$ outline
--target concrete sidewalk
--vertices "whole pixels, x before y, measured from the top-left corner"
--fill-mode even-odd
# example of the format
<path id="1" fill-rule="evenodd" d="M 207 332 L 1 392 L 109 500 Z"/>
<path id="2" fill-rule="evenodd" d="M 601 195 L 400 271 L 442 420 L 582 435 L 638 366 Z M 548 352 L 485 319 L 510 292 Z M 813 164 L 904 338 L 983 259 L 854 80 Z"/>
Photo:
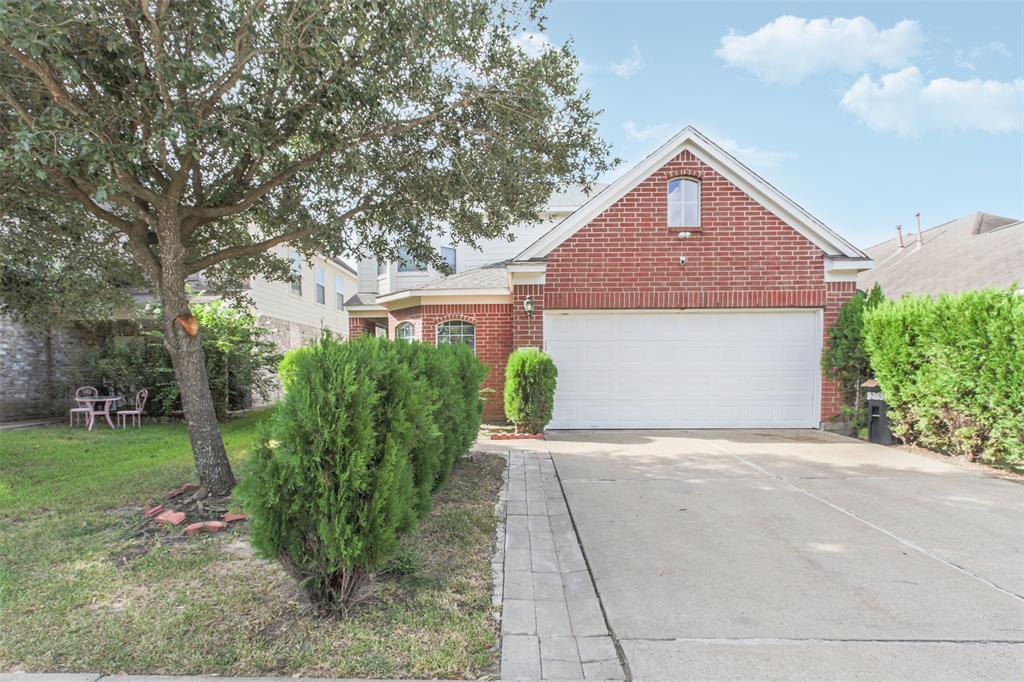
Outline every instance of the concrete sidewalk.
<path id="1" fill-rule="evenodd" d="M 502 592 L 502 648 L 501 671 L 502 679 L 617 680 L 626 679 L 611 638 L 550 456 L 542 449 L 510 450 L 505 506 L 504 578 Z"/>

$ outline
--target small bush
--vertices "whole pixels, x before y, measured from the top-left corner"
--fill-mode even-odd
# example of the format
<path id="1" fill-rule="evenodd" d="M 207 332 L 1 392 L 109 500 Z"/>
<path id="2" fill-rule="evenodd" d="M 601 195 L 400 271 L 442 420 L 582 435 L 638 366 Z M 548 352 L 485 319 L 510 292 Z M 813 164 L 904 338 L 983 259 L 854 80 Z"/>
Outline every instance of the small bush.
<path id="1" fill-rule="evenodd" d="M 469 448 L 479 429 L 481 410 L 477 393 L 487 371 L 468 348 L 460 346 L 433 346 L 365 337 L 346 342 L 325 336 L 317 344 L 290 352 L 280 366 L 285 394 L 249 463 L 238 492 L 250 520 L 252 543 L 262 556 L 277 558 L 295 577 L 314 605 L 325 611 L 343 611 L 353 602 L 367 576 L 388 566 L 400 553 L 399 538 L 429 511 L 432 491 L 446 478 L 455 459 Z"/>
<path id="2" fill-rule="evenodd" d="M 528 433 L 540 433 L 550 421 L 552 416 L 557 377 L 557 370 L 550 356 L 535 348 L 522 348 L 509 355 L 505 374 L 504 397 L 504 406 L 507 417 L 516 425 L 517 430 Z"/>
<path id="3" fill-rule="evenodd" d="M 894 432 L 907 442 L 945 452 L 1010 464 L 1024 463 L 1024 346 L 1024 297 L 1010 291 L 983 290 L 934 298 L 911 296 L 883 303 L 864 315 L 865 341 L 874 371 L 889 405 Z"/>
<path id="4" fill-rule="evenodd" d="M 867 424 L 866 408 L 860 384 L 872 377 L 870 361 L 864 342 L 863 327 L 863 316 L 866 311 L 876 307 L 884 298 L 877 282 L 868 295 L 859 291 L 841 307 L 836 320 L 829 329 L 828 342 L 822 353 L 821 366 L 825 376 L 836 383 L 843 401 L 841 416 L 849 417 L 854 434 Z"/>

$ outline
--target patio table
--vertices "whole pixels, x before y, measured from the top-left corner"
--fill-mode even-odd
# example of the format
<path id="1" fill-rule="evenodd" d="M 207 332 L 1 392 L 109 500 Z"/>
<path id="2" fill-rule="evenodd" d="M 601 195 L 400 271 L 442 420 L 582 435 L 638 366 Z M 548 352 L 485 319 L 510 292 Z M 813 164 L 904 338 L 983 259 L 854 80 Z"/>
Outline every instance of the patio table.
<path id="1" fill-rule="evenodd" d="M 103 415 L 111 429 L 116 429 L 111 419 L 110 413 L 111 405 L 116 402 L 124 399 L 124 396 L 101 396 L 76 398 L 75 401 L 84 407 L 88 408 L 87 417 L 87 430 L 91 431 L 94 425 L 97 412 L 94 408 L 94 403 L 103 403 L 101 415 Z"/>

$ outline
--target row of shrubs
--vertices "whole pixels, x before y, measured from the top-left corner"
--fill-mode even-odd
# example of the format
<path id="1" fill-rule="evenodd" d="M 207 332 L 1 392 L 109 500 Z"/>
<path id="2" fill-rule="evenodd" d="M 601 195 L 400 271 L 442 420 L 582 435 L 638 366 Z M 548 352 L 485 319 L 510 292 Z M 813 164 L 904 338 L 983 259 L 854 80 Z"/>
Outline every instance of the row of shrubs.
<path id="1" fill-rule="evenodd" d="M 872 368 L 884 392 L 895 434 L 906 442 L 949 453 L 1004 463 L 1024 463 L 1024 297 L 1011 290 L 983 290 L 939 297 L 912 296 L 880 302 L 863 312 L 864 341 Z"/>
<path id="2" fill-rule="evenodd" d="M 345 343 L 326 336 L 313 345 L 290 352 L 281 364 L 280 374 L 285 393 L 249 462 L 238 493 L 250 518 L 252 544 L 262 555 L 278 559 L 296 578 L 315 606 L 327 611 L 343 611 L 357 595 L 366 577 L 385 566 L 398 552 L 400 535 L 414 528 L 431 507 L 432 493 L 445 481 L 455 460 L 468 451 L 478 434 L 482 415 L 481 386 L 488 370 L 467 346 L 422 344 L 363 337 Z"/>

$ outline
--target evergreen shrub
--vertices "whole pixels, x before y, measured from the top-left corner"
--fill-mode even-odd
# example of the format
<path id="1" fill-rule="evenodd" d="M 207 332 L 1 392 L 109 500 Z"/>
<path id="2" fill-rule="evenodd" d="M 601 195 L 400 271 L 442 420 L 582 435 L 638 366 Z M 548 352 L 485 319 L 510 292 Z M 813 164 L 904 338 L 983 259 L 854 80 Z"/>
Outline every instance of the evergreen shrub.
<path id="1" fill-rule="evenodd" d="M 949 453 L 1020 466 L 1024 461 L 1024 297 L 1011 290 L 980 290 L 933 298 L 909 295 L 899 300 L 884 302 L 864 314 L 865 341 L 873 369 L 888 403 L 894 432 L 906 442 Z"/>
<path id="2" fill-rule="evenodd" d="M 276 558 L 297 580 L 314 605 L 323 611 L 342 612 L 358 597 L 366 577 L 384 567 L 398 555 L 400 534 L 413 529 L 430 508 L 431 494 L 446 477 L 456 458 L 467 451 L 479 430 L 481 409 L 478 391 L 487 371 L 468 348 L 460 346 L 435 346 L 366 337 L 341 342 L 326 335 L 316 344 L 289 352 L 279 367 L 285 393 L 248 464 L 237 493 L 250 520 L 252 544 L 262 556 Z"/>
<path id="3" fill-rule="evenodd" d="M 537 348 L 522 348 L 512 353 L 508 358 L 505 375 L 504 396 L 504 406 L 506 414 L 519 431 L 529 433 L 541 433 L 551 420 L 557 379 L 557 370 L 551 357 Z"/>

